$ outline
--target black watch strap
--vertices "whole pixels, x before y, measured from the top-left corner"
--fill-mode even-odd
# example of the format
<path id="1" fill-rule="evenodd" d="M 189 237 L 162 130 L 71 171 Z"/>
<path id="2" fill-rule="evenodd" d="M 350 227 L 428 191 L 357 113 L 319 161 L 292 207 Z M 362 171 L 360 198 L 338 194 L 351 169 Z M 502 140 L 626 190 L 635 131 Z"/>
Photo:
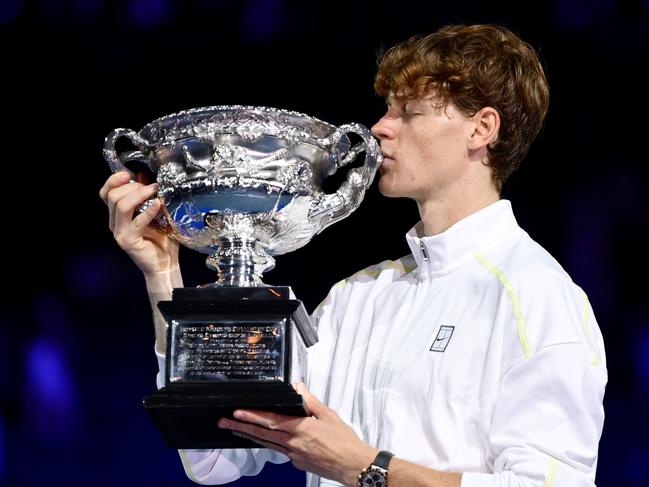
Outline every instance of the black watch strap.
<path id="1" fill-rule="evenodd" d="M 361 471 L 358 477 L 357 486 L 360 487 L 388 487 L 388 466 L 394 454 L 388 451 L 380 451 L 375 458 L 371 465 Z"/>
<path id="2" fill-rule="evenodd" d="M 395 455 L 388 451 L 383 450 L 378 453 L 372 464 L 385 470 L 388 470 L 388 466 L 392 457 Z"/>

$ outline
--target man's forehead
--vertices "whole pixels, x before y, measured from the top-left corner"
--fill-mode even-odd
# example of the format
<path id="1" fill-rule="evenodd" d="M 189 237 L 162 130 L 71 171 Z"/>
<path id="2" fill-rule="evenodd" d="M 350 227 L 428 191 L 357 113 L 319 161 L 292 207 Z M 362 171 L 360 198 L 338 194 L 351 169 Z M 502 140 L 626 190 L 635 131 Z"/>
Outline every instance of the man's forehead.
<path id="1" fill-rule="evenodd" d="M 401 102 L 412 98 L 412 90 L 406 90 L 401 89 L 389 92 L 386 100 L 388 104 L 392 104 L 396 102 Z"/>
<path id="2" fill-rule="evenodd" d="M 433 102 L 437 104 L 444 101 L 434 89 L 427 89 L 421 93 L 414 95 L 413 89 L 398 89 L 398 90 L 389 92 L 385 102 L 389 105 L 396 103 L 413 102 Z"/>

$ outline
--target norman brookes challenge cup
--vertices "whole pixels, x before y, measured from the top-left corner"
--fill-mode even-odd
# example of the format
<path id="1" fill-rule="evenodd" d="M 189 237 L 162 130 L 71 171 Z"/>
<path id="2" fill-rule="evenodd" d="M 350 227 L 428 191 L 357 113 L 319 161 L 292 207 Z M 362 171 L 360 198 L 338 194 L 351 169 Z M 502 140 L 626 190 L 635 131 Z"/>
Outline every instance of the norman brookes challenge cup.
<path id="1" fill-rule="evenodd" d="M 163 207 L 155 223 L 188 248 L 207 254 L 207 265 L 218 272 L 217 282 L 193 288 L 174 288 L 172 300 L 158 305 L 168 323 L 165 386 L 144 399 L 144 404 L 168 445 L 175 448 L 232 448 L 258 445 L 217 427 L 217 420 L 239 408 L 259 409 L 293 415 L 306 415 L 301 398 L 291 386 L 291 382 L 305 379 L 305 348 L 315 344 L 318 338 L 302 303 L 294 297 L 290 286 L 265 286 L 260 275 L 274 266 L 273 257 L 302 247 L 326 227 L 346 217 L 359 206 L 382 158 L 378 145 L 367 129 L 357 123 L 337 127 L 300 113 L 266 107 L 220 106 L 187 110 L 157 119 L 138 131 L 117 128 L 106 137 L 103 155 L 114 172 L 125 170 L 135 161 L 156 178 Z M 323 180 L 354 160 L 363 151 L 366 157 L 362 166 L 348 171 L 347 179 L 335 193 L 327 194 L 320 187 Z M 119 153 L 114 144 L 124 136 L 138 149 Z M 361 140 L 353 146 L 348 134 L 355 134 Z"/>

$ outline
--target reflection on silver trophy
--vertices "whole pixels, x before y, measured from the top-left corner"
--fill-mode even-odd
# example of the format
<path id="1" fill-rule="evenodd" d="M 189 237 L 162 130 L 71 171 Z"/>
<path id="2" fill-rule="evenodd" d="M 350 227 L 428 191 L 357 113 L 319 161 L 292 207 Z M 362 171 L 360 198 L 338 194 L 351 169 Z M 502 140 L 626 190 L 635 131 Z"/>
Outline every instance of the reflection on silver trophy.
<path id="1" fill-rule="evenodd" d="M 221 106 L 193 109 L 159 119 L 144 127 L 139 133 L 126 129 L 117 129 L 110 134 L 105 144 L 104 155 L 113 171 L 125 170 L 124 161 L 135 159 L 145 161 L 160 185 L 160 195 L 165 204 L 164 218 L 171 228 L 171 235 L 189 248 L 208 254 L 208 265 L 219 271 L 219 284 L 248 286 L 260 283 L 260 274 L 274 266 L 274 256 L 300 248 L 326 227 L 347 216 L 359 206 L 366 188 L 370 185 L 381 157 L 378 145 L 367 129 L 355 123 L 337 127 L 299 113 L 263 107 Z M 321 188 L 322 180 L 350 162 L 361 152 L 365 152 L 364 166 L 350 170 L 346 181 L 335 194 L 325 194 Z M 119 155 L 115 149 L 115 140 L 127 136 L 140 150 Z M 363 142 L 351 147 L 348 133 L 358 134 Z"/>
<path id="2" fill-rule="evenodd" d="M 187 110 L 155 120 L 137 132 L 127 129 L 115 129 L 106 139 L 103 155 L 113 171 L 127 170 L 135 160 L 156 178 L 163 207 L 155 223 L 186 247 L 207 254 L 207 266 L 219 272 L 217 282 L 194 288 L 174 288 L 172 300 L 158 304 L 168 322 L 166 387 L 145 399 L 145 405 L 169 446 L 184 448 L 238 447 L 249 445 L 248 441 L 218 429 L 214 418 L 244 407 L 305 415 L 300 397 L 289 384 L 304 377 L 304 349 L 318 340 L 302 303 L 294 297 L 289 286 L 267 286 L 261 280 L 262 273 L 274 267 L 273 257 L 302 247 L 326 227 L 346 217 L 359 206 L 382 158 L 378 144 L 366 128 L 358 124 L 335 126 L 297 112 L 264 107 L 218 106 Z M 349 169 L 346 180 L 335 193 L 326 194 L 321 187 L 324 179 L 355 160 L 360 153 L 365 154 L 363 166 Z M 138 149 L 119 153 L 114 144 L 124 136 Z M 353 144 L 349 134 L 359 141 Z"/>

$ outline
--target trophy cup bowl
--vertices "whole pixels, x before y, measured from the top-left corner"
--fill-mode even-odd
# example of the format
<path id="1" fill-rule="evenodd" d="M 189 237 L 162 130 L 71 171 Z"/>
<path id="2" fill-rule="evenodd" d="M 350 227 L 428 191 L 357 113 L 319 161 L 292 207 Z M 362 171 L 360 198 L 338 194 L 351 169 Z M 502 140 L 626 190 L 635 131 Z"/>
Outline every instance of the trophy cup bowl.
<path id="1" fill-rule="evenodd" d="M 208 255 L 206 264 L 218 273 L 217 281 L 194 288 L 174 288 L 172 300 L 157 304 L 167 321 L 167 364 L 165 387 L 145 398 L 144 404 L 169 446 L 180 448 L 227 448 L 258 445 L 216 427 L 217 419 L 239 408 L 260 409 L 295 415 L 305 415 L 301 399 L 289 383 L 305 378 L 305 348 L 317 342 L 317 336 L 302 303 L 294 297 L 290 286 L 268 286 L 260 279 L 264 271 L 274 268 L 274 257 L 302 247 L 325 228 L 349 215 L 359 206 L 382 158 L 378 143 L 364 126 L 352 123 L 338 127 L 300 113 L 268 107 L 218 106 L 187 110 L 154 120 L 139 131 L 116 129 L 106 137 L 103 155 L 113 172 L 127 170 L 130 162 L 137 161 L 156 177 L 163 206 L 155 224 L 186 247 Z M 323 180 L 356 159 L 361 152 L 365 154 L 363 165 L 349 170 L 346 179 L 335 193 L 327 194 L 322 189 Z M 126 138 L 138 149 L 119 153 L 115 145 L 119 138 Z M 353 145 L 349 135 L 354 133 L 360 141 Z"/>

